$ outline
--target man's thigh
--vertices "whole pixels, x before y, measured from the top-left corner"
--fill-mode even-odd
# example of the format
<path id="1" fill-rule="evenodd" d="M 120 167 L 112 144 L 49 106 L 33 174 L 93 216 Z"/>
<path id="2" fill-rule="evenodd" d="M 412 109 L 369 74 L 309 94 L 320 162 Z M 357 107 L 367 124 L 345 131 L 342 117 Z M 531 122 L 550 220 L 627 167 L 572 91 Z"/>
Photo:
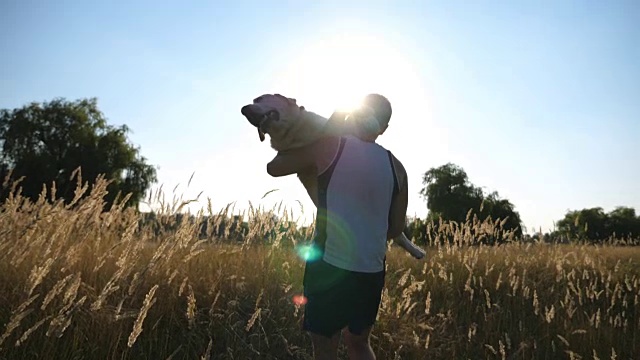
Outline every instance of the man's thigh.
<path id="1" fill-rule="evenodd" d="M 337 332 L 348 326 L 350 332 L 355 335 L 359 335 L 374 324 L 378 313 L 385 276 L 384 271 L 377 273 L 359 273 L 340 269 L 321 260 L 307 265 L 305 272 L 305 294 L 307 301 L 305 308 L 305 316 L 303 328 L 308 331 L 330 337 Z"/>
<path id="2" fill-rule="evenodd" d="M 343 270 L 326 263 L 322 260 L 306 264 L 304 279 L 304 294 L 306 298 L 303 325 L 303 329 L 313 334 L 321 335 L 328 338 L 332 337 L 348 324 L 353 304 L 348 300 L 352 293 L 350 288 L 352 284 L 348 271 Z"/>
<path id="3" fill-rule="evenodd" d="M 378 273 L 357 273 L 353 276 L 351 287 L 352 295 L 350 299 L 351 303 L 351 312 L 348 323 L 349 332 L 354 335 L 362 335 L 375 324 L 378 313 L 385 280 L 385 273 L 383 271 Z"/>

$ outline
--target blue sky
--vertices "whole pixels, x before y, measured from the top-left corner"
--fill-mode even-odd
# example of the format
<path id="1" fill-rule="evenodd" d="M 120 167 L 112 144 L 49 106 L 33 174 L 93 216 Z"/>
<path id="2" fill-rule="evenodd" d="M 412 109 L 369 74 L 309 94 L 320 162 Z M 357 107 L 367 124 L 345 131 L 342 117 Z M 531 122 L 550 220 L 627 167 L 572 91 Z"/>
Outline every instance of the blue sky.
<path id="1" fill-rule="evenodd" d="M 275 154 L 266 143 L 259 143 L 255 129 L 240 115 L 240 107 L 262 93 L 279 92 L 296 99 L 307 108 L 326 116 L 340 103 L 374 90 L 389 96 L 395 111 L 388 131 L 378 140 L 405 163 L 410 179 L 409 215 L 426 216 L 426 204 L 418 195 L 424 171 L 451 161 L 465 168 L 472 182 L 511 200 L 528 227 L 548 229 L 570 209 L 601 206 L 607 211 L 620 204 L 640 209 L 640 29 L 640 1 L 479 1 L 319 1 L 247 1 L 168 3 L 153 1 L 116 2 L 80 1 L 53 2 L 4 0 L 0 5 L 0 108 L 16 108 L 32 101 L 94 97 L 112 125 L 127 124 L 133 131 L 129 138 L 158 169 L 159 178 L 169 199 L 177 183 L 176 194 L 189 198 L 203 190 L 203 199 L 209 196 L 216 210 L 235 200 L 237 208 L 261 204 L 268 207 L 278 200 L 296 210 L 299 199 L 308 215 L 314 210 L 296 177 L 272 178 L 266 174 L 265 165 Z M 262 195 L 272 189 L 281 189 L 262 199 Z M 194 171 L 194 179 L 187 188 L 187 181 Z"/>

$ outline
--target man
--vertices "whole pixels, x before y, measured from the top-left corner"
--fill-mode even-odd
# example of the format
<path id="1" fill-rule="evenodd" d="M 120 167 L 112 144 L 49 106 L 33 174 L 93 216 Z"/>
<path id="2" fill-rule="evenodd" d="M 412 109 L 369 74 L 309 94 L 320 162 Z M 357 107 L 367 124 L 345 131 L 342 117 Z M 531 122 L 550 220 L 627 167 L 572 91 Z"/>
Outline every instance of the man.
<path id="1" fill-rule="evenodd" d="M 369 336 L 376 319 L 385 277 L 386 240 L 399 236 L 404 229 L 408 195 L 406 171 L 400 161 L 384 148 L 372 141 L 364 141 L 357 137 L 329 135 L 308 146 L 279 153 L 267 166 L 267 172 L 273 176 L 283 176 L 296 173 L 314 167 L 318 175 L 318 190 L 316 227 L 313 245 L 319 256 L 307 260 L 303 283 L 306 302 L 303 328 L 311 333 L 315 359 L 336 359 L 341 330 L 351 359 L 376 359 L 369 343 Z M 387 99 L 380 95 L 372 94 L 365 98 L 365 104 L 373 109 L 380 124 L 380 132 L 372 140 L 385 131 L 391 116 L 391 107 Z"/>

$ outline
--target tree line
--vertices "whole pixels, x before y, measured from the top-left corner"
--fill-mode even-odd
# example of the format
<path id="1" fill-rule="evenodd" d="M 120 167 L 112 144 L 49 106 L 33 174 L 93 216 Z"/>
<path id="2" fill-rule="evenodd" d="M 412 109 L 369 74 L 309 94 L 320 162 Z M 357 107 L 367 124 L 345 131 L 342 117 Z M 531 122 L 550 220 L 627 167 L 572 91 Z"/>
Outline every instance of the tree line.
<path id="1" fill-rule="evenodd" d="M 82 181 L 90 186 L 101 175 L 110 181 L 105 202 L 105 210 L 127 194 L 126 206 L 136 207 L 153 183 L 157 181 L 155 168 L 128 139 L 129 128 L 125 125 L 117 127 L 108 124 L 105 115 L 99 110 L 96 98 L 68 101 L 62 97 L 48 102 L 28 104 L 20 108 L 0 110 L 0 180 L 4 180 L 0 192 L 0 202 L 17 190 L 24 196 L 35 201 L 43 192 L 43 188 L 54 186 L 55 192 L 48 195 L 69 202 L 73 200 L 77 183 L 72 176 L 79 168 Z M 471 236 L 482 242 L 493 244 L 513 240 L 531 239 L 532 235 L 527 235 L 515 205 L 495 192 L 487 192 L 472 183 L 464 169 L 452 162 L 427 170 L 422 177 L 423 186 L 419 193 L 426 203 L 428 214 L 425 219 L 409 219 L 406 232 L 418 242 L 428 242 L 444 224 L 470 224 L 489 223 L 499 231 L 489 231 L 486 226 L 470 226 Z M 599 207 L 570 211 L 556 223 L 556 229 L 550 233 L 533 235 L 545 240 L 559 239 L 598 242 L 610 238 L 640 238 L 640 218 L 632 207 L 619 207 L 607 213 Z M 239 226 L 236 219 L 229 220 Z"/>
<path id="2" fill-rule="evenodd" d="M 118 127 L 107 124 L 107 120 L 97 105 L 97 98 L 72 101 L 57 99 L 43 103 L 31 103 L 16 109 L 0 109 L 0 143 L 2 150 L 0 157 L 0 179 L 4 179 L 5 186 L 0 194 L 1 202 L 11 193 L 8 184 L 18 181 L 22 195 L 35 200 L 41 195 L 44 186 L 55 184 L 56 193 L 52 195 L 70 202 L 74 197 L 77 184 L 72 175 L 80 167 L 80 178 L 91 186 L 101 174 L 110 181 L 106 203 L 108 207 L 118 198 L 130 194 L 127 205 L 136 206 L 149 188 L 156 180 L 156 168 L 148 164 L 146 159 L 140 153 L 140 149 L 129 143 L 127 136 L 129 129 L 126 125 Z"/>
<path id="3" fill-rule="evenodd" d="M 557 236 L 561 236 L 567 239 L 579 239 L 591 242 L 598 242 L 604 239 L 614 238 L 617 239 L 640 239 L 640 216 L 637 215 L 634 208 L 621 206 L 609 212 L 605 212 L 601 207 L 589 208 L 579 210 L 569 211 L 556 225 L 557 229 L 553 235 Z"/>

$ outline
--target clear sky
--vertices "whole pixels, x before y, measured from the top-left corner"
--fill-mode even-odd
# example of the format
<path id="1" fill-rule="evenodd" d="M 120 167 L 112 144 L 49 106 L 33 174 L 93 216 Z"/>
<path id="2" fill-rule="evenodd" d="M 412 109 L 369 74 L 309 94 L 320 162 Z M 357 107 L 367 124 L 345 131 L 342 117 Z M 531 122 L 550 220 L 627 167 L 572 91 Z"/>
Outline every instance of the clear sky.
<path id="1" fill-rule="evenodd" d="M 426 204 L 418 195 L 424 171 L 451 161 L 465 168 L 473 184 L 495 190 L 515 204 L 527 228 L 549 229 L 568 209 L 601 206 L 607 211 L 620 204 L 640 209 L 640 1 L 275 1 L 194 1 L 182 2 L 142 1 L 57 1 L 1 0 L 0 9 L 0 108 L 16 108 L 32 101 L 97 97 L 99 106 L 112 125 L 126 124 L 134 131 L 129 137 L 151 164 L 159 165 L 159 179 L 169 200 L 177 183 L 176 194 L 189 198 L 203 190 L 202 200 L 210 197 L 215 210 L 234 200 L 238 208 L 281 201 L 295 210 L 300 199 L 307 214 L 313 213 L 313 206 L 295 177 L 271 178 L 266 172 L 266 164 L 275 154 L 240 113 L 240 108 L 262 93 L 278 92 L 294 98 L 308 109 L 327 116 L 336 108 L 373 91 L 387 95 L 395 108 L 389 129 L 379 140 L 405 164 L 410 180 L 409 215 L 426 216 Z M 280 188 L 262 200 L 263 193 Z"/>

